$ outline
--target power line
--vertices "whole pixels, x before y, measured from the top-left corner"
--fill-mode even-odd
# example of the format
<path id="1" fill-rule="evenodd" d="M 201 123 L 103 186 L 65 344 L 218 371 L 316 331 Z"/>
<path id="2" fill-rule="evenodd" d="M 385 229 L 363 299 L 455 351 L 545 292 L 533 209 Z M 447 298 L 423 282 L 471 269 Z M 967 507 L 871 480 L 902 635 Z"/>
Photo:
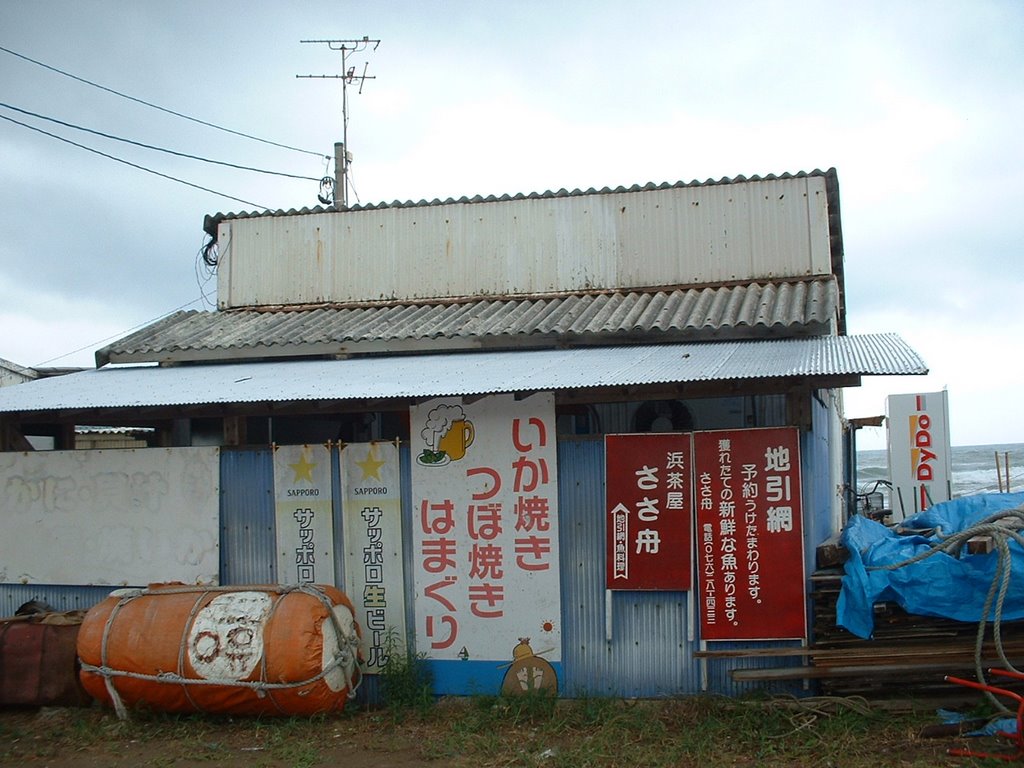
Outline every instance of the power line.
<path id="1" fill-rule="evenodd" d="M 119 338 L 165 318 L 172 314 L 202 301 L 204 297 L 202 296 L 164 313 L 157 317 L 138 324 L 130 328 L 86 345 L 77 349 L 49 359 L 31 366 L 37 369 L 50 363 L 92 348 L 113 339 Z"/>
<path id="2" fill-rule="evenodd" d="M 6 103 L 0 102 L 1 107 L 29 116 L 112 140 L 176 156 L 208 163 L 243 170 L 295 179 L 319 182 L 320 178 L 311 177 L 250 167 L 206 158 L 172 150 L 116 136 L 22 109 Z"/>
<path id="3" fill-rule="evenodd" d="M 118 96 L 192 122 L 245 138 L 281 148 L 319 157 L 328 157 L 322 153 L 294 147 L 223 127 L 158 105 L 99 84 L 29 57 L 4 47 L 0 45 L 0 51 L 4 52 L 64 76 Z"/>
<path id="4" fill-rule="evenodd" d="M 76 142 L 22 122 L 5 115 L 0 114 L 0 118 L 7 121 L 101 156 L 163 178 L 183 184 L 187 186 L 264 210 L 270 209 L 266 206 L 239 198 L 168 175 L 114 156 Z"/>

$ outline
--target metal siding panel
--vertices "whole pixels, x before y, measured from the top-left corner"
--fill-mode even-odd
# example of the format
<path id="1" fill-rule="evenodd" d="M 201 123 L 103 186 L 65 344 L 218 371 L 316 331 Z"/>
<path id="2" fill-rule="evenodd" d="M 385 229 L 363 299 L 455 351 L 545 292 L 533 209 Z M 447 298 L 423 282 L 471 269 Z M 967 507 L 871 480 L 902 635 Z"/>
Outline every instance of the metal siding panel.
<path id="1" fill-rule="evenodd" d="M 606 640 L 605 608 L 604 443 L 599 440 L 560 440 L 559 445 L 559 489 L 563 648 L 562 694 L 569 697 L 602 696 L 649 698 L 700 693 L 706 673 L 708 691 L 732 696 L 758 690 L 797 694 L 805 692 L 801 682 L 782 681 L 769 683 L 733 682 L 729 674 L 732 669 L 754 669 L 803 664 L 802 657 L 699 660 L 693 657 L 700 641 L 689 641 L 690 610 L 687 604 L 692 592 L 615 592 L 612 601 L 612 642 Z M 714 649 L 792 647 L 801 645 L 790 641 L 746 643 L 714 643 Z"/>
<path id="2" fill-rule="evenodd" d="M 251 450 L 221 450 L 221 565 L 220 582 L 225 585 L 242 584 L 272 584 L 277 582 L 273 474 L 273 453 L 271 449 Z"/>
<path id="3" fill-rule="evenodd" d="M 520 200 L 454 201 L 443 203 L 232 219 L 222 251 L 225 290 L 218 293 L 221 307 L 469 296 L 497 296 L 591 289 L 633 288 L 831 273 L 827 220 L 809 199 L 824 199 L 825 177 L 811 176 L 626 190 L 604 193 L 552 193 Z"/>
<path id="4" fill-rule="evenodd" d="M 416 629 L 415 604 L 415 589 L 413 535 L 412 482 L 412 471 L 411 448 L 409 442 L 402 442 L 399 447 L 401 487 L 401 498 L 403 533 L 402 550 L 404 566 L 405 598 L 407 638 L 407 651 L 411 654 L 415 654 L 415 633 Z"/>
<path id="5" fill-rule="evenodd" d="M 601 439 L 559 442 L 559 488 L 561 579 L 563 615 L 563 694 L 569 697 L 603 695 L 634 697 L 659 697 L 699 691 L 699 667 L 691 660 L 692 649 L 687 637 L 686 592 L 614 593 L 612 611 L 613 639 L 609 644 L 605 635 L 604 472 L 604 448 Z"/>
<path id="6" fill-rule="evenodd" d="M 832 502 L 836 487 L 842 482 L 841 478 L 832 479 L 832 466 L 829 443 L 830 427 L 829 409 L 816 397 L 811 397 L 812 430 L 801 433 L 801 449 L 803 481 L 805 532 L 805 564 L 808 594 L 810 594 L 810 577 L 816 567 L 816 546 L 838 531 L 833 530 Z M 841 452 L 841 446 L 835 448 Z"/>
<path id="7" fill-rule="evenodd" d="M 120 587 L 115 585 L 103 586 L 52 585 L 42 584 L 10 584 L 0 584 L 0 617 L 13 616 L 15 612 L 22 604 L 34 600 L 42 601 L 57 611 L 87 610 L 105 599 L 111 591 Z"/>
<path id="8" fill-rule="evenodd" d="M 804 665 L 804 657 L 760 657 L 715 659 L 707 659 L 707 692 L 730 696 L 738 696 L 759 692 L 774 694 L 807 695 L 813 691 L 801 681 L 733 681 L 730 673 L 734 670 L 769 669 Z M 772 648 L 799 648 L 801 643 L 794 641 L 761 641 L 759 642 L 716 642 L 709 646 L 711 650 L 765 649 Z"/>
<path id="9" fill-rule="evenodd" d="M 345 527 L 343 513 L 343 505 L 340 462 L 339 458 L 340 446 L 330 446 L 331 474 L 333 550 L 334 556 L 334 585 L 347 594 L 348 586 L 346 581 L 345 558 L 346 553 L 345 538 Z"/>

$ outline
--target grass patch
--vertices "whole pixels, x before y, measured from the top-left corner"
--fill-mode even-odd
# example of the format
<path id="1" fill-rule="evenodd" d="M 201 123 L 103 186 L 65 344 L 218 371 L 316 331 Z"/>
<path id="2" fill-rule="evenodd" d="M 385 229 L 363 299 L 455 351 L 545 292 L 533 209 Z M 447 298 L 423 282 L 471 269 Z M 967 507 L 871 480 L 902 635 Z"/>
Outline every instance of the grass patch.
<path id="1" fill-rule="evenodd" d="M 712 696 L 697 696 L 661 701 L 626 701 L 611 699 L 560 700 L 528 697 L 487 697 L 445 702 L 437 711 L 425 733 L 424 756 L 434 760 L 452 760 L 469 756 L 485 765 L 574 767 L 633 766 L 665 767 L 692 766 L 841 766 L 851 768 L 885 765 L 932 766 L 956 763 L 935 759 L 944 756 L 945 745 L 915 740 L 916 730 L 928 720 L 929 715 L 890 715 L 860 705 L 816 701 L 737 699 Z M 899 761 L 892 760 L 894 751 L 907 756 Z"/>
<path id="2" fill-rule="evenodd" d="M 392 755 L 404 766 L 513 766 L 555 768 L 599 768 L 627 765 L 654 768 L 712 766 L 716 768 L 802 766 L 861 768 L 884 766 L 911 768 L 964 765 L 963 759 L 948 757 L 946 748 L 968 743 L 959 737 L 923 740 L 916 736 L 922 726 L 937 723 L 934 709 L 897 713 L 882 711 L 856 699 L 728 698 L 708 695 L 653 701 L 628 701 L 605 698 L 558 699 L 538 693 L 522 696 L 483 696 L 435 699 L 423 695 L 422 679 L 410 673 L 409 682 L 384 710 L 359 710 L 309 718 L 240 718 L 195 715 L 179 716 L 134 712 L 130 721 L 121 722 L 107 709 L 59 710 L 55 713 L 0 713 L 0 765 L 134 764 L 151 768 L 207 764 L 246 768 L 309 768 L 347 764 L 387 764 Z M 969 746 L 980 749 L 1006 749 L 1007 743 L 972 739 Z"/>

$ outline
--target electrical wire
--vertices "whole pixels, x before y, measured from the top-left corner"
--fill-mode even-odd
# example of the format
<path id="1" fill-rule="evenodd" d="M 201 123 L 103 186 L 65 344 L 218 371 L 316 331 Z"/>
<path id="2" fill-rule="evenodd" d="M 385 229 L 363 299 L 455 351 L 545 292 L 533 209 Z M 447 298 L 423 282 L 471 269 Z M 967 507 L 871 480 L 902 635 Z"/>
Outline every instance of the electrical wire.
<path id="1" fill-rule="evenodd" d="M 180 311 L 204 300 L 205 299 L 201 296 L 166 312 L 157 317 L 145 321 L 125 330 L 115 334 L 93 342 L 84 346 L 33 365 L 34 370 L 53 362 L 86 350 L 92 349 L 106 342 L 123 337 L 133 332 L 165 318 L 176 312 Z"/>
<path id="2" fill-rule="evenodd" d="M 329 157 L 322 153 L 290 146 L 220 126 L 152 103 L 129 95 L 78 76 L 24 55 L 0 45 L 0 51 L 4 52 L 44 68 L 72 79 L 118 96 L 172 115 L 184 119 L 231 134 L 277 147 L 320 157 Z"/>
<path id="3" fill-rule="evenodd" d="M 269 210 L 270 207 L 239 198 L 151 169 L 76 142 L 14 119 L 5 115 L 0 115 L 0 119 L 2 119 L 101 156 L 160 177 L 183 184 L 187 186 L 264 210 Z"/>
<path id="4" fill-rule="evenodd" d="M 6 103 L 0 102 L 0 106 L 27 116 L 36 118 L 60 125 L 65 127 L 143 148 L 161 152 L 180 157 L 237 169 L 294 179 L 320 182 L 318 178 L 273 171 L 215 160 L 152 145 L 116 136 L 67 122 L 51 117 L 22 109 Z"/>

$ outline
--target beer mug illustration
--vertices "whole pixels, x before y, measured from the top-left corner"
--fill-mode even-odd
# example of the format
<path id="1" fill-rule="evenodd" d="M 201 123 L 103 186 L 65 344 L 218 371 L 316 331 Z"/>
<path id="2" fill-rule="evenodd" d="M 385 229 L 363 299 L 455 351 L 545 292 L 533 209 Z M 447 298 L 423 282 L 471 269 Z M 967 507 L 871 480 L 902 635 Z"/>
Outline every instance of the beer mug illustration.
<path id="1" fill-rule="evenodd" d="M 453 461 L 458 461 L 465 456 L 467 448 L 473 443 L 475 432 L 472 421 L 460 419 L 452 422 L 448 432 L 438 441 L 438 448 L 442 451 Z"/>

